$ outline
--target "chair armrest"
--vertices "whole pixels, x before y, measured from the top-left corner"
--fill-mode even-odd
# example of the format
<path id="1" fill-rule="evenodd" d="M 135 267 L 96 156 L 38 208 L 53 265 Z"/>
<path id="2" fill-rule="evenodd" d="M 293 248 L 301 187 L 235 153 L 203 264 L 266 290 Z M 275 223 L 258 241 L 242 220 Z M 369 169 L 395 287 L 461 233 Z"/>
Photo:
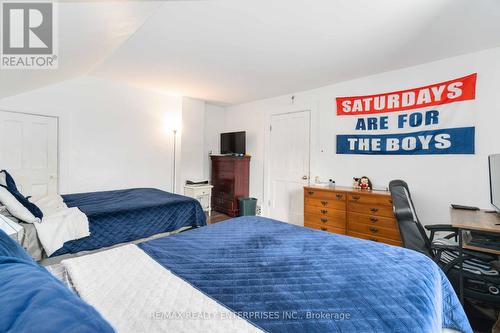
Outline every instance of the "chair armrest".
<path id="1" fill-rule="evenodd" d="M 459 230 L 451 225 L 441 224 L 436 224 L 434 225 L 426 225 L 424 226 L 427 230 L 436 232 L 445 231 L 452 231 L 456 232 Z"/>
<path id="2" fill-rule="evenodd" d="M 431 244 L 433 240 L 436 232 L 451 232 L 453 233 L 448 235 L 444 238 L 448 238 L 457 237 L 458 233 L 458 228 L 456 228 L 451 225 L 439 224 L 437 224 L 433 225 L 426 225 L 425 228 L 426 229 L 430 231 L 430 238 Z"/>

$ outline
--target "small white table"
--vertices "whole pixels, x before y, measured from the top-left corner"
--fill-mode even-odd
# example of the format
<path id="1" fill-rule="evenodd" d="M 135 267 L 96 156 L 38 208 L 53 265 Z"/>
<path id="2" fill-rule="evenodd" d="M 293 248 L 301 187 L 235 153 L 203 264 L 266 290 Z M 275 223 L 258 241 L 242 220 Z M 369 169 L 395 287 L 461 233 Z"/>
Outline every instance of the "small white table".
<path id="1" fill-rule="evenodd" d="M 18 224 L 14 222 L 8 218 L 0 214 L 0 229 L 4 231 L 7 235 L 15 240 L 19 243 L 21 243 L 21 240 L 23 235 L 24 229 Z"/>
<path id="2" fill-rule="evenodd" d="M 214 185 L 205 184 L 201 185 L 184 185 L 184 195 L 191 197 L 199 201 L 204 211 L 208 213 L 208 216 L 211 216 L 211 194 L 213 186 Z"/>

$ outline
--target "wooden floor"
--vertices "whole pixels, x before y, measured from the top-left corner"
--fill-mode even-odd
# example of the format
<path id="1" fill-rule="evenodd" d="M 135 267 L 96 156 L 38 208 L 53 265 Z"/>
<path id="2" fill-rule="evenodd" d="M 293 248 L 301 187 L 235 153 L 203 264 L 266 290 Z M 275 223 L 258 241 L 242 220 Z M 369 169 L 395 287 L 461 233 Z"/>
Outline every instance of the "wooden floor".
<path id="1" fill-rule="evenodd" d="M 210 217 L 207 216 L 207 222 L 208 224 L 212 224 L 226 220 L 231 218 L 231 217 L 223 213 L 218 212 L 213 210 Z"/>

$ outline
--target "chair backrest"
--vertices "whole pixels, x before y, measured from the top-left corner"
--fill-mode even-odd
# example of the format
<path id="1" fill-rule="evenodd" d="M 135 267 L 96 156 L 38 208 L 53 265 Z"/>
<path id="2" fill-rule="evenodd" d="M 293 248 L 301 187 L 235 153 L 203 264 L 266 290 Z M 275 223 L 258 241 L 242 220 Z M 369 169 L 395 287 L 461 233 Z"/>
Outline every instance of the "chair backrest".
<path id="1" fill-rule="evenodd" d="M 392 199 L 394 213 L 396 217 L 402 240 L 404 247 L 410 249 L 420 252 L 432 258 L 433 256 L 430 241 L 422 225 L 419 220 L 415 210 L 407 183 L 401 180 L 394 180 L 390 182 L 389 187 Z"/>

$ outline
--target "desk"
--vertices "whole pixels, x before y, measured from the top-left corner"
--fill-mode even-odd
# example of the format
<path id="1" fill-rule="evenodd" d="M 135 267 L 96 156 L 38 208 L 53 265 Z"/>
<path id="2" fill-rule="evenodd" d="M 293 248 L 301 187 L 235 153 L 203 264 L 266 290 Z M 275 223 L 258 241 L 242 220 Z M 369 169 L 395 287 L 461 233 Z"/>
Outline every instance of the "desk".
<path id="1" fill-rule="evenodd" d="M 488 213 L 483 210 L 478 211 L 462 210 L 451 208 L 450 212 L 451 216 L 451 225 L 458 229 L 459 241 L 460 250 L 459 251 L 460 258 L 463 254 L 463 249 L 475 250 L 474 251 L 500 255 L 500 251 L 496 250 L 474 246 L 467 244 L 467 238 L 464 242 L 464 231 L 476 231 L 494 234 L 500 234 L 500 214 L 494 213 Z M 463 264 L 460 262 L 459 286 L 460 294 L 460 300 L 463 304 Z"/>

